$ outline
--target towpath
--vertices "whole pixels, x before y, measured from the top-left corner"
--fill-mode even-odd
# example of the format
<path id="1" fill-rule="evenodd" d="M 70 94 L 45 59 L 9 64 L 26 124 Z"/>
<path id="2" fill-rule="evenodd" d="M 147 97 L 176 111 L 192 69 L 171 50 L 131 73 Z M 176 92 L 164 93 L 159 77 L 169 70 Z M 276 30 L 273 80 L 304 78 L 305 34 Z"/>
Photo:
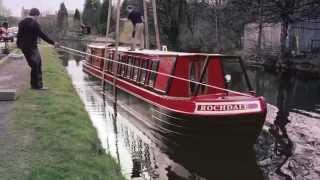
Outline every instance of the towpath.
<path id="1" fill-rule="evenodd" d="M 19 95 L 26 86 L 28 82 L 28 78 L 29 70 L 26 63 L 23 58 L 24 57 L 18 58 L 14 58 L 10 55 L 0 60 L 0 90 L 3 89 L 15 89 L 19 92 L 17 94 Z M 14 101 L 0 101 L 0 136 L 4 134 L 6 131 L 6 127 L 8 123 L 10 120 L 9 114 L 14 108 Z"/>
<path id="2" fill-rule="evenodd" d="M 12 121 L 10 116 L 15 109 L 15 101 L 0 101 L 0 148 L 1 146 L 0 155 L 0 174 L 5 173 L 2 171 L 7 171 L 10 165 L 10 164 L 14 164 L 19 162 L 12 162 L 10 154 L 15 152 L 14 151 L 18 148 L 19 144 L 17 143 L 15 133 L 19 132 L 11 132 Z M 23 90 L 23 89 L 27 87 L 29 76 L 29 69 L 23 57 L 19 58 L 13 57 L 12 54 L 0 60 L 0 89 L 16 89 L 18 96 Z"/>

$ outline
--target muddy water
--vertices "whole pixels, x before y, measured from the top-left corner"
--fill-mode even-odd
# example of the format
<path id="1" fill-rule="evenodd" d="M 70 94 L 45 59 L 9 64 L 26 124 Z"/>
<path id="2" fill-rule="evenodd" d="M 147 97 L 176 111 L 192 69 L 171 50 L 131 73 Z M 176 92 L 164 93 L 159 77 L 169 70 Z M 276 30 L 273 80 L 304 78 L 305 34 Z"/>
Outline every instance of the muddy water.
<path id="1" fill-rule="evenodd" d="M 146 130 L 139 123 L 139 117 L 130 110 L 130 106 L 126 107 L 119 103 L 116 118 L 111 97 L 102 95 L 100 82 L 93 79 L 82 72 L 81 57 L 64 54 L 64 63 L 72 79 L 75 88 L 83 101 L 107 153 L 111 154 L 121 166 L 123 174 L 129 179 L 170 179 L 174 180 L 187 179 L 202 180 L 206 179 L 231 180 L 272 179 L 270 180 L 295 179 L 299 180 L 308 179 L 320 179 L 320 81 L 301 78 L 291 74 L 272 75 L 260 69 L 251 69 L 249 74 L 252 82 L 258 94 L 265 96 L 269 104 L 267 121 L 255 147 L 255 151 L 238 154 L 227 151 L 223 153 L 208 152 L 203 149 L 196 147 L 180 151 L 170 147 L 163 148 L 161 142 L 155 140 L 152 136 L 146 135 Z M 133 105 L 138 106 L 137 102 L 133 103 L 126 95 L 120 94 L 119 101 L 128 99 Z M 208 146 L 214 146 L 214 143 L 208 140 Z"/>

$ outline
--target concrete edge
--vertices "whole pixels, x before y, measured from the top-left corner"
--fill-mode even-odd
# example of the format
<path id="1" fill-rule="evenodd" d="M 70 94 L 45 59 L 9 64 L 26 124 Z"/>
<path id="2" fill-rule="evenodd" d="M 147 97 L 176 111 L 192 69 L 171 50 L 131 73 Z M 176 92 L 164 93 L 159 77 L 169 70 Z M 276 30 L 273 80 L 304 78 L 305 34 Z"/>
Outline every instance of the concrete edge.
<path id="1" fill-rule="evenodd" d="M 11 55 L 13 50 L 14 51 L 18 48 L 15 48 L 11 50 L 11 53 L 10 53 L 5 56 L 2 58 L 1 58 L 0 62 L 0 66 L 6 62 L 10 57 L 10 55 Z"/>
<path id="2" fill-rule="evenodd" d="M 9 58 L 9 55 L 11 54 L 9 54 L 7 55 L 0 60 L 0 66 L 6 62 Z"/>

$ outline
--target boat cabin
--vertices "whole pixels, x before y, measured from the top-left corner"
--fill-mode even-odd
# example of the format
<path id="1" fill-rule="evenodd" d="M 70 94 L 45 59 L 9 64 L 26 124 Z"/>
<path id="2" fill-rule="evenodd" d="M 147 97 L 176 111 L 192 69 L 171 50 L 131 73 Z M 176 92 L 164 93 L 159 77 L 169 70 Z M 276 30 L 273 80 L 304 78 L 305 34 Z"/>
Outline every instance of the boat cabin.
<path id="1" fill-rule="evenodd" d="M 184 53 L 153 50 L 129 51 L 129 48 L 119 47 L 119 62 L 117 69 L 117 77 L 144 88 L 156 92 L 157 94 L 174 97 L 190 97 L 210 95 L 214 94 L 218 96 L 225 94 L 232 95 L 223 90 L 226 89 L 241 92 L 247 92 L 251 91 L 251 86 L 241 58 L 234 56 L 227 56 L 216 54 Z M 115 48 L 107 48 L 107 52 L 105 52 L 105 45 L 91 45 L 88 46 L 88 52 L 98 57 L 89 56 L 87 58 L 87 62 L 102 72 L 104 67 L 106 73 L 112 75 L 114 72 L 113 67 L 116 63 L 113 61 L 109 61 L 99 58 L 107 55 L 106 59 L 115 60 Z M 193 82 L 200 82 L 200 85 Z M 204 85 L 207 83 L 210 87 Z"/>

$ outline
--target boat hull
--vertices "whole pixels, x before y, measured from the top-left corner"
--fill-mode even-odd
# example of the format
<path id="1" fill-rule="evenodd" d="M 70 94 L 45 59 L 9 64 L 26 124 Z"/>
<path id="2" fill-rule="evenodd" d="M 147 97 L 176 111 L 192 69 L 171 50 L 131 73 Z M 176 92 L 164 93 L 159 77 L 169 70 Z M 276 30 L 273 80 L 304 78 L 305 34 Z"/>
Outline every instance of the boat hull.
<path id="1" fill-rule="evenodd" d="M 248 150 L 252 149 L 260 133 L 264 123 L 266 115 L 265 111 L 254 113 L 231 115 L 205 115 L 180 113 L 175 111 L 170 111 L 169 108 L 164 108 L 148 101 L 143 101 L 147 98 L 139 98 L 142 96 L 135 96 L 135 93 L 122 90 L 125 87 L 119 87 L 119 90 L 134 98 L 139 99 L 139 112 L 133 112 L 134 115 L 140 114 L 138 118 L 144 126 L 148 127 L 148 132 L 144 132 L 153 137 L 155 137 L 159 145 L 173 149 L 172 147 L 191 150 L 193 146 L 198 150 L 200 146 L 204 146 L 207 151 L 224 151 L 236 148 L 239 150 Z M 97 78 L 101 79 L 101 73 L 87 65 L 84 66 L 84 71 Z M 109 80 L 105 79 L 107 85 L 112 86 Z M 126 108 L 135 111 L 134 107 L 132 108 Z"/>
<path id="2" fill-rule="evenodd" d="M 206 146 L 208 150 L 216 150 L 220 149 L 224 151 L 229 148 L 252 149 L 260 133 L 263 126 L 266 115 L 266 113 L 262 113 L 243 115 L 209 116 L 184 115 L 167 111 L 157 107 L 153 107 L 152 123 L 156 131 L 162 139 L 166 139 L 167 142 L 179 147 Z"/>

